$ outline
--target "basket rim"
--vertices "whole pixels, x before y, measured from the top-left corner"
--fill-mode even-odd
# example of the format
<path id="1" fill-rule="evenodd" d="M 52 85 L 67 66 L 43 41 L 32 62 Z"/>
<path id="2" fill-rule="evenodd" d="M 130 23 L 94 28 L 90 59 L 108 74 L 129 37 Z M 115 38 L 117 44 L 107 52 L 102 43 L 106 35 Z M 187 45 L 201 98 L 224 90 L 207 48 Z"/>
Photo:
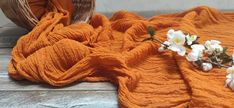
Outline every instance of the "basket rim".
<path id="1" fill-rule="evenodd" d="M 35 16 L 30 8 L 29 4 L 27 0 L 7 0 L 5 5 L 2 9 L 3 13 L 13 22 L 17 25 L 30 30 L 39 22 L 39 19 Z M 74 4 L 75 10 L 74 15 L 72 15 L 71 23 L 83 22 L 88 23 L 92 16 L 95 10 L 95 4 L 96 0 L 72 0 L 72 1 Z M 85 4 L 87 5 L 84 5 Z"/>

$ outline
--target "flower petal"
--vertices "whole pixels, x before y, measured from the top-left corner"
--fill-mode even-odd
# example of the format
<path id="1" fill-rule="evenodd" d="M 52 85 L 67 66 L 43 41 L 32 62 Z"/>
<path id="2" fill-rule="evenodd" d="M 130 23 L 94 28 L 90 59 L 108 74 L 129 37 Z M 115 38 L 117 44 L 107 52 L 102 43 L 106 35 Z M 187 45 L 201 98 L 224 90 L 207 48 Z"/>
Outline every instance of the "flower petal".
<path id="1" fill-rule="evenodd" d="M 158 48 L 158 52 L 162 52 L 165 51 L 165 48 L 162 46 Z"/>
<path id="2" fill-rule="evenodd" d="M 227 85 L 233 80 L 231 79 L 226 79 L 225 83 L 226 81 L 226 85 Z"/>
<path id="3" fill-rule="evenodd" d="M 172 45 L 167 48 L 169 49 L 176 52 L 181 50 L 179 48 L 177 45 Z"/>
<path id="4" fill-rule="evenodd" d="M 203 71 L 210 71 L 213 67 L 211 63 L 202 63 L 202 67 Z"/>
<path id="5" fill-rule="evenodd" d="M 169 31 L 168 29 L 168 34 L 172 34 L 176 31 L 174 29 L 170 29 Z"/>
<path id="6" fill-rule="evenodd" d="M 234 92 L 234 81 L 233 80 L 231 81 L 230 82 L 228 85 Z"/>
<path id="7" fill-rule="evenodd" d="M 186 49 L 182 46 L 180 46 L 179 49 L 180 50 L 176 52 L 181 56 L 184 56 L 186 52 Z"/>
<path id="8" fill-rule="evenodd" d="M 171 43 L 167 41 L 166 40 L 163 44 L 170 46 Z"/>
<path id="9" fill-rule="evenodd" d="M 228 73 L 232 73 L 233 75 L 234 71 L 234 66 L 230 67 L 225 71 Z"/>
<path id="10" fill-rule="evenodd" d="M 175 36 L 174 35 L 175 30 L 174 29 L 170 29 L 167 33 L 167 37 L 169 41 L 171 39 Z"/>
<path id="11" fill-rule="evenodd" d="M 217 44 L 221 44 L 221 42 L 217 40 L 210 40 L 211 44 L 214 44 L 212 45 Z"/>
<path id="12" fill-rule="evenodd" d="M 233 78 L 233 75 L 230 73 L 226 75 L 226 78 L 231 79 Z"/>
<path id="13" fill-rule="evenodd" d="M 194 50 L 202 51 L 206 49 L 205 48 L 204 45 L 200 44 L 195 44 L 190 47 Z"/>
<path id="14" fill-rule="evenodd" d="M 188 45 L 190 45 L 195 41 L 197 40 L 197 36 L 195 35 L 191 35 L 193 36 L 186 35 L 186 40 Z"/>
<path id="15" fill-rule="evenodd" d="M 189 53 L 186 57 L 187 60 L 190 61 L 197 61 L 199 58 L 199 52 L 195 51 L 193 51 Z"/>

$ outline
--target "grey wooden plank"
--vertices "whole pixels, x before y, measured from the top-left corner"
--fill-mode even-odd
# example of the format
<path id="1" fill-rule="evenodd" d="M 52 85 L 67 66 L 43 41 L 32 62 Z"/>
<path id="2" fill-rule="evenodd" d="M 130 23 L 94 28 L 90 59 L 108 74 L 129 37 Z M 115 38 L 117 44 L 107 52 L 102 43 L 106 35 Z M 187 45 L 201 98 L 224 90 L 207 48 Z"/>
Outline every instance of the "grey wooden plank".
<path id="1" fill-rule="evenodd" d="M 16 26 L 12 27 L 0 27 L 0 34 L 1 38 L 3 36 L 20 36 L 26 34 L 28 31 L 26 29 L 19 27 Z"/>
<path id="2" fill-rule="evenodd" d="M 29 81 L 25 80 L 19 81 L 12 80 L 11 78 L 7 77 L 0 76 L 0 92 L 7 91 L 67 91 L 65 90 L 74 91 L 115 91 L 116 89 L 116 88 L 113 84 L 106 82 L 77 82 L 67 86 L 63 87 L 54 87 L 47 84 L 43 84 L 33 83 Z"/>
<path id="3" fill-rule="evenodd" d="M 10 55 L 12 50 L 12 48 L 0 48 L 0 55 Z"/>
<path id="4" fill-rule="evenodd" d="M 3 91 L 5 92 L 0 92 L 0 108 L 118 108 L 118 104 L 116 92 L 114 91 Z"/>
<path id="5" fill-rule="evenodd" d="M 0 27 L 0 48 L 9 47 L 13 47 L 16 43 L 17 41 L 20 37 L 21 36 L 27 33 L 28 31 L 25 29 L 18 27 Z"/>
<path id="6" fill-rule="evenodd" d="M 10 63 L 11 55 L 10 57 L 12 49 L 13 48 L 0 48 L 0 75 L 6 75 L 7 73 L 7 68 L 9 61 Z"/>
<path id="7" fill-rule="evenodd" d="M 16 43 L 19 38 L 19 36 L 13 36 L 9 37 L 5 36 L 0 36 L 0 48 L 4 48 L 11 47 L 15 46 Z"/>
<path id="8" fill-rule="evenodd" d="M 8 62 L 4 63 L 3 64 L 1 60 L 0 62 L 0 75 L 4 75 L 7 74 Z"/>
<path id="9" fill-rule="evenodd" d="M 9 62 L 11 58 L 12 57 L 8 54 L 0 54 L 0 75 L 3 74 L 7 73 L 7 67 Z M 1 50 L 0 48 L 0 52 L 3 53 Z"/>
<path id="10" fill-rule="evenodd" d="M 10 21 L 8 22 L 7 22 L 0 26 L 1 27 L 9 27 L 7 28 L 14 27 L 18 27 L 16 24 Z"/>

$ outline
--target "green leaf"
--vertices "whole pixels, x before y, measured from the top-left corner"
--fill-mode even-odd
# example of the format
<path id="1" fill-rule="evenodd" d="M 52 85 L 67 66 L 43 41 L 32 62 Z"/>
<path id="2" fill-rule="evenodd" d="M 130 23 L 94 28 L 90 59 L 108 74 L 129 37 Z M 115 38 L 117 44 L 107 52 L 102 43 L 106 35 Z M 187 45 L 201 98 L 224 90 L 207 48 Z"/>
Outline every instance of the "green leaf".
<path id="1" fill-rule="evenodd" d="M 196 37 L 198 38 L 194 41 L 193 41 L 192 45 L 195 44 L 199 44 L 198 39 L 201 37 Z"/>
<path id="2" fill-rule="evenodd" d="M 147 31 L 150 35 L 150 37 L 143 40 L 142 42 L 150 40 L 153 41 L 154 39 L 155 32 L 153 27 L 152 26 L 148 26 L 147 29 Z"/>
<path id="3" fill-rule="evenodd" d="M 152 38 L 155 34 L 155 31 L 153 27 L 152 26 L 148 26 L 147 29 L 147 31 L 150 35 Z"/>

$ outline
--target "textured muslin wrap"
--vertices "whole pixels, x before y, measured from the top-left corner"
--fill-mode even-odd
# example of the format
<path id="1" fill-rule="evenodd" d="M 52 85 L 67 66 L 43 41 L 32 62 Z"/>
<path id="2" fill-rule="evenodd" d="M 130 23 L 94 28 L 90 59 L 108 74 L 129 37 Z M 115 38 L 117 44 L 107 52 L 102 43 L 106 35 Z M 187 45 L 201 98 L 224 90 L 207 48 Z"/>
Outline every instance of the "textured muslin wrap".
<path id="1" fill-rule="evenodd" d="M 230 89 L 225 87 L 226 74 L 225 69 L 220 69 L 216 68 L 209 72 L 204 72 L 196 68 L 183 57 L 181 57 L 171 52 L 160 53 L 156 50 L 161 45 L 150 41 L 146 42 L 141 41 L 149 36 L 146 29 L 150 26 L 154 27 L 156 33 L 155 37 L 165 40 L 167 31 L 171 28 L 179 30 L 191 34 L 195 34 L 199 36 L 200 43 L 204 43 L 204 41 L 214 39 L 222 41 L 222 45 L 229 47 L 228 53 L 231 53 L 234 46 L 234 13 L 221 12 L 215 9 L 203 6 L 194 8 L 190 10 L 180 13 L 160 15 L 147 19 L 133 13 L 123 11 L 117 12 L 109 19 L 105 16 L 101 14 L 97 14 L 92 17 L 90 24 L 78 23 L 70 25 L 70 15 L 73 8 L 64 8 L 64 3 L 60 3 L 56 0 L 50 0 L 48 4 L 49 9 L 41 10 L 37 12 L 37 9 L 32 10 L 38 13 L 38 17 L 41 17 L 41 20 L 33 30 L 19 39 L 12 52 L 12 58 L 9 65 L 9 75 L 14 79 L 19 80 L 26 79 L 34 82 L 43 83 L 47 83 L 54 86 L 64 86 L 75 82 L 88 81 L 96 82 L 97 81 L 106 81 L 111 82 L 117 86 L 118 90 L 118 96 L 120 107 L 139 108 L 137 107 L 159 108 L 163 107 L 167 108 L 172 107 L 183 108 L 187 107 L 210 108 L 234 108 L 234 93 Z M 65 6 L 69 7 L 69 1 Z"/>

